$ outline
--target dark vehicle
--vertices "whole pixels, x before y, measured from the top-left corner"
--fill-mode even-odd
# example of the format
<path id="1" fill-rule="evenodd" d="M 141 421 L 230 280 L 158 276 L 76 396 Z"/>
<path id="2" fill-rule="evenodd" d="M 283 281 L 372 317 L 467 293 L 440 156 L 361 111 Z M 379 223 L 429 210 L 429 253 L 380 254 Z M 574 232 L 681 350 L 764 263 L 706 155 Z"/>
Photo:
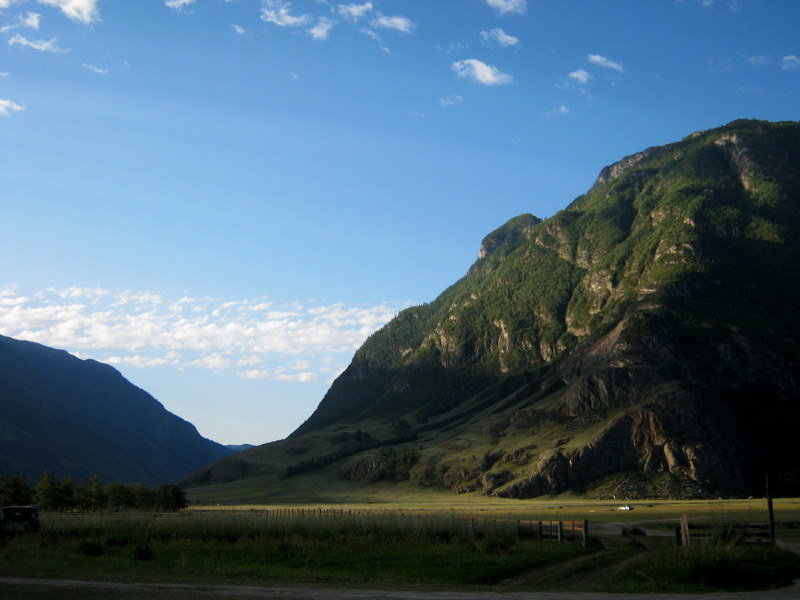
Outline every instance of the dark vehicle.
<path id="1" fill-rule="evenodd" d="M 18 533 L 33 532 L 38 531 L 39 527 L 39 519 L 38 506 L 11 506 L 0 508 L 0 536 Z"/>

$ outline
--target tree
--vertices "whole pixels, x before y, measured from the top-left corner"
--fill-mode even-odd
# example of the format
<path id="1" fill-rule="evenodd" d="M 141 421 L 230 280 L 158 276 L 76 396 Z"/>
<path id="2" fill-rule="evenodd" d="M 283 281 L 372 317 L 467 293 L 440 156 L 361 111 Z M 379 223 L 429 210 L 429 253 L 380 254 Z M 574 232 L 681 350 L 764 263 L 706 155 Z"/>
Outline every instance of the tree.
<path id="1" fill-rule="evenodd" d="M 90 506 L 92 511 L 101 510 L 107 503 L 107 497 L 100 478 L 97 474 L 88 481 L 88 495 Z"/>
<path id="2" fill-rule="evenodd" d="M 34 500 L 43 510 L 60 510 L 60 485 L 56 480 L 49 472 L 45 471 L 35 487 Z"/>
<path id="3" fill-rule="evenodd" d="M 33 503 L 33 489 L 29 486 L 25 477 L 21 475 L 14 476 L 7 482 L 4 496 L 2 500 L 3 505 L 28 505 Z"/>
<path id="4" fill-rule="evenodd" d="M 108 506 L 112 508 L 133 508 L 135 505 L 135 496 L 131 487 L 121 483 L 112 483 L 106 486 L 105 491 Z"/>
<path id="5" fill-rule="evenodd" d="M 157 491 L 158 503 L 159 507 L 165 511 L 178 511 L 188 506 L 188 501 L 185 492 L 179 486 L 172 484 L 162 484 Z"/>
<path id="6" fill-rule="evenodd" d="M 68 477 L 61 481 L 58 487 L 58 504 L 57 509 L 62 511 L 75 508 L 77 504 L 76 497 L 76 487 L 72 478 Z"/>
<path id="7" fill-rule="evenodd" d="M 133 493 L 134 501 L 134 507 L 140 510 L 148 510 L 156 508 L 158 505 L 157 492 L 148 488 L 142 484 L 136 484 L 131 487 Z"/>

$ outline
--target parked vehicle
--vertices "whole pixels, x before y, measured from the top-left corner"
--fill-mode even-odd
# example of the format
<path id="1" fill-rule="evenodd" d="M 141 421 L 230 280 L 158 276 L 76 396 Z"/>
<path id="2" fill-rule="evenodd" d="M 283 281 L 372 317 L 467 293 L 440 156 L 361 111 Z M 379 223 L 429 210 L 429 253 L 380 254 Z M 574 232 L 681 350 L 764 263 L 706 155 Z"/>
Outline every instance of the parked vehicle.
<path id="1" fill-rule="evenodd" d="M 33 504 L 28 506 L 11 506 L 0 508 L 0 535 L 8 535 L 17 533 L 34 532 L 39 530 L 39 518 L 38 507 Z"/>

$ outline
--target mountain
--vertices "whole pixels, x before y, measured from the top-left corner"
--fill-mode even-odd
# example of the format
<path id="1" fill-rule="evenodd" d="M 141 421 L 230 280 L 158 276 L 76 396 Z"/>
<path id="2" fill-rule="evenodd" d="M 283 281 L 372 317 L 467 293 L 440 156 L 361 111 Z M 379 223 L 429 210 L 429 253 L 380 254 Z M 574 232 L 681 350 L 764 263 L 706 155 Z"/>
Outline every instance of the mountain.
<path id="1" fill-rule="evenodd" d="M 239 444 L 237 445 L 230 444 L 226 445 L 226 447 L 234 452 L 237 452 L 248 449 L 255 447 L 251 444 Z"/>
<path id="2" fill-rule="evenodd" d="M 111 366 L 92 360 L 82 360 L 65 352 L 34 343 L 0 336 L 0 474 L 11 475 L 22 474 L 35 483 L 46 470 L 58 478 L 86 479 L 98 474 L 105 482 L 141 483 L 152 486 L 174 482 L 205 465 L 231 454 L 231 450 L 201 436 L 193 425 L 169 412 L 147 392 L 134 386 Z"/>
<path id="3" fill-rule="evenodd" d="M 391 481 L 519 498 L 574 491 L 595 495 L 704 497 L 713 494 L 743 494 L 762 489 L 764 473 L 798 469 L 800 451 L 794 436 L 800 419 L 800 208 L 800 123 L 739 120 L 717 129 L 697 132 L 674 144 L 649 148 L 602 169 L 593 188 L 545 221 L 528 214 L 516 217 L 483 239 L 478 259 L 465 276 L 430 303 L 405 310 L 367 340 L 309 418 L 288 439 L 256 448 L 204 468 L 185 481 L 190 485 L 205 486 L 246 479 L 270 495 L 301 488 L 303 478 L 314 474 L 314 482 Z"/>

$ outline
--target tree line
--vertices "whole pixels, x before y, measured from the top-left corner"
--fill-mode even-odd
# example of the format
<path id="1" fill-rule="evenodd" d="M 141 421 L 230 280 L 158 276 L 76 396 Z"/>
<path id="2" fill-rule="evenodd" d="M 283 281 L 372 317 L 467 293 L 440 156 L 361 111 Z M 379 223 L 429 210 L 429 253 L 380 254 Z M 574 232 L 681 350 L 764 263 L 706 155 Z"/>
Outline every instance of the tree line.
<path id="1" fill-rule="evenodd" d="M 46 471 L 40 480 L 33 486 L 29 485 L 24 476 L 5 477 L 0 475 L 0 506 L 27 505 L 34 504 L 45 510 L 94 512 L 109 509 L 126 509 L 176 511 L 188 506 L 186 494 L 179 486 L 172 484 L 164 484 L 155 490 L 141 484 L 112 483 L 104 485 L 98 475 L 84 481 L 76 482 L 69 477 L 59 481 Z"/>

